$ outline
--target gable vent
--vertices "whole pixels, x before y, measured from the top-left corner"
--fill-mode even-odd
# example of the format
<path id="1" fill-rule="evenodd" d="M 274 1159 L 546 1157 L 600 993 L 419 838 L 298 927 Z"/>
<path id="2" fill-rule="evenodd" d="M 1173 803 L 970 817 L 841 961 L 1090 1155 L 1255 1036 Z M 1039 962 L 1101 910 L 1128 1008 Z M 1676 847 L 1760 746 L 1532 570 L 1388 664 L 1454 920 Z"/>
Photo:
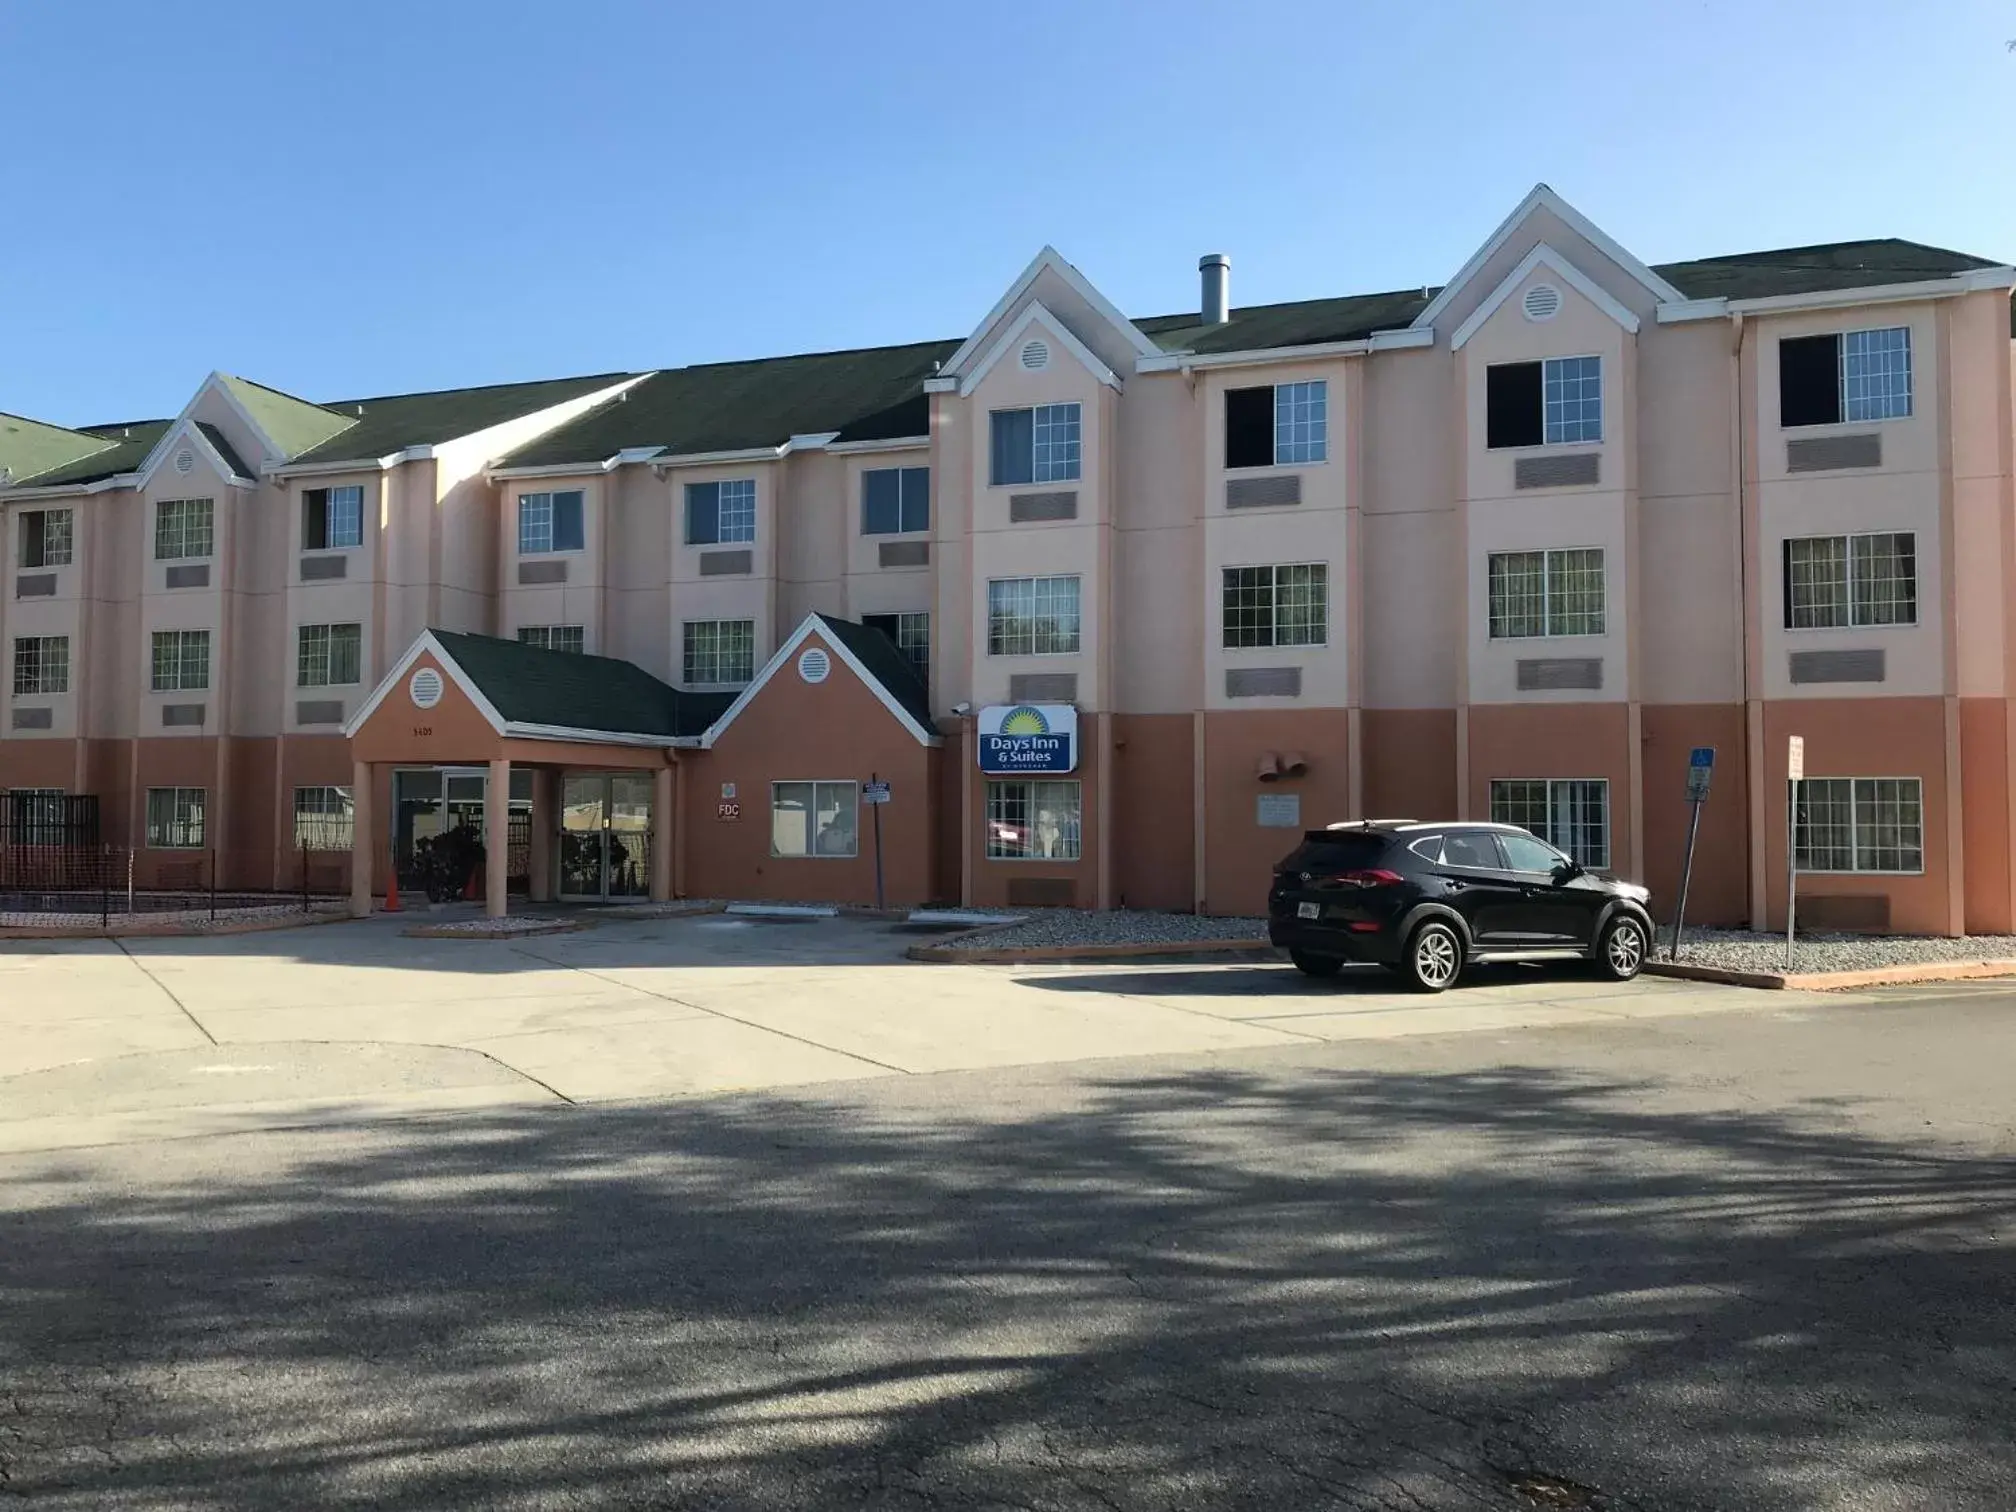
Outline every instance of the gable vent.
<path id="1" fill-rule="evenodd" d="M 1522 299 L 1522 308 L 1525 316 L 1529 321 L 1542 322 L 1552 319 L 1560 311 L 1563 297 L 1557 287 L 1543 282 L 1528 289 Z"/>
<path id="2" fill-rule="evenodd" d="M 797 669 L 800 677 L 807 684 L 821 684 L 830 676 L 831 662 L 827 651 L 817 647 L 810 647 L 803 651 L 797 661 Z"/>
<path id="3" fill-rule="evenodd" d="M 187 475 L 192 472 L 195 464 L 194 454 L 189 450 L 185 449 L 178 452 L 173 460 L 173 465 L 176 472 L 181 475 Z"/>
<path id="4" fill-rule="evenodd" d="M 1036 371 L 1046 370 L 1049 365 L 1051 355 L 1048 343 L 1040 339 L 1033 338 L 1024 344 L 1020 350 L 1020 364 L 1025 370 Z"/>

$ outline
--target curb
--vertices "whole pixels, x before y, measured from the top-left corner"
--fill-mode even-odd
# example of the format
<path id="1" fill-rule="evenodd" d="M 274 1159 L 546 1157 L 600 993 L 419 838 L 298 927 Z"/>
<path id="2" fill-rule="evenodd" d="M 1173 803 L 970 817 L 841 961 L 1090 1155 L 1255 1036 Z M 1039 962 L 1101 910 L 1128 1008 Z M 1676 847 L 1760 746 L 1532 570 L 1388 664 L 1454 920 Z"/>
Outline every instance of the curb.
<path id="1" fill-rule="evenodd" d="M 156 927 L 143 925 L 63 929 L 40 927 L 0 926 L 0 940 L 39 941 L 142 938 L 191 939 L 269 932 L 331 924 L 353 922 L 347 912 L 307 916 L 292 915 L 272 919 L 220 921 L 213 927 L 191 927 L 185 924 Z"/>
<path id="2" fill-rule="evenodd" d="M 1922 962 L 1853 971 L 1792 973 L 1755 972 L 1678 963 L 1647 963 L 1644 974 L 1772 990 L 1783 989 L 1833 991 L 1864 987 L 2016 976 L 2016 959 L 1987 959 L 1971 961 Z"/>
<path id="3" fill-rule="evenodd" d="M 585 931 L 591 926 L 584 922 L 569 920 L 540 921 L 536 926 L 503 931 L 484 931 L 459 928 L 452 924 L 430 925 L 417 925 L 400 930 L 401 936 L 410 938 L 489 942 L 510 942 L 542 936 Z"/>
<path id="4" fill-rule="evenodd" d="M 955 964 L 1026 964 L 1056 962 L 1089 962 L 1157 956 L 1269 952 L 1276 949 L 1263 938 L 1144 942 L 1103 945 L 1011 947 L 962 946 L 956 943 L 911 946 L 906 953 L 911 960 L 930 963 Z M 959 938 L 966 939 L 992 931 L 980 930 Z"/>

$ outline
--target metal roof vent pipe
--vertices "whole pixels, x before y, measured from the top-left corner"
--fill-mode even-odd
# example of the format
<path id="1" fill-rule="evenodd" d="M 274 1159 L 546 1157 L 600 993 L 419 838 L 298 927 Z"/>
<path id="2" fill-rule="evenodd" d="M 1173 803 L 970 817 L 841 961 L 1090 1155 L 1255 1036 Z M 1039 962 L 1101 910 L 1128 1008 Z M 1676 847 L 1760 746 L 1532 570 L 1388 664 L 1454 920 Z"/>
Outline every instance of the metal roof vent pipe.
<path id="1" fill-rule="evenodd" d="M 1229 321 L 1229 286 L 1230 260 L 1226 254 L 1212 253 L 1201 257 L 1198 265 L 1201 277 L 1201 320 L 1204 325 L 1220 325 Z"/>

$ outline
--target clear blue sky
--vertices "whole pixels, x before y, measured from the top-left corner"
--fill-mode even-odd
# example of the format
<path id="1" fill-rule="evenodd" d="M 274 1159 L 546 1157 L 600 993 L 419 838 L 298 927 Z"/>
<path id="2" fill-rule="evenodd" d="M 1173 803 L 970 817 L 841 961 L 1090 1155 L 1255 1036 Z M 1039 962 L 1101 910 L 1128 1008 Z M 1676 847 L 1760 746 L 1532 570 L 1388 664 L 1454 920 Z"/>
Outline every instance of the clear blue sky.
<path id="1" fill-rule="evenodd" d="M 1231 253 L 1235 303 L 1256 303 L 1443 282 L 1535 180 L 1546 180 L 1648 262 L 1869 235 L 1894 235 L 2016 260 L 2016 2 L 1610 3 L 1268 5 L 1027 0 L 1016 6 L 671 3 L 667 0 L 357 0 L 311 6 L 274 0 L 0 0 L 7 148 L 0 195 L 0 408 L 71 424 L 172 414 L 215 367 L 319 399 L 964 335 L 1042 243 L 1051 241 L 1132 314 L 1193 308 L 1199 252 Z"/>

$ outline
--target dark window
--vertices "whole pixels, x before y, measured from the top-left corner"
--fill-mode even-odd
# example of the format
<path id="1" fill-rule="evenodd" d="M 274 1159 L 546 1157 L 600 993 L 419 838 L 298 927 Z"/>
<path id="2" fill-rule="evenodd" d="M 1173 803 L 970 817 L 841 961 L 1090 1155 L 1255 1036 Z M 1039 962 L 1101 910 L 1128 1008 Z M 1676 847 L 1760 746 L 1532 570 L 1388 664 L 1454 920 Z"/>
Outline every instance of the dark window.
<path id="1" fill-rule="evenodd" d="M 863 474 L 863 533 L 868 535 L 925 531 L 929 528 L 929 467 L 870 469 Z"/>
<path id="2" fill-rule="evenodd" d="M 930 653 L 928 612 L 905 612 L 901 613 L 863 615 L 861 623 L 868 629 L 881 631 L 903 654 L 915 671 L 920 681 L 928 686 Z"/>
<path id="3" fill-rule="evenodd" d="M 1033 481 L 1033 409 L 993 411 L 991 415 L 991 464 L 990 481 L 997 485 L 1027 484 Z"/>
<path id="4" fill-rule="evenodd" d="M 1272 466 L 1274 462 L 1275 401 L 1273 385 L 1228 390 L 1225 396 L 1226 434 L 1226 464 L 1227 469 Z"/>
<path id="5" fill-rule="evenodd" d="M 1453 867 L 1488 870 L 1500 870 L 1504 864 L 1498 850 L 1495 837 L 1488 833 L 1473 832 L 1469 833 L 1457 832 L 1444 837 L 1441 856 L 1442 864 Z"/>
<path id="6" fill-rule="evenodd" d="M 303 493 L 303 517 L 302 548 L 307 551 L 324 550 L 327 546 L 327 515 L 328 489 L 310 489 Z"/>
<path id="7" fill-rule="evenodd" d="M 1780 368 L 1781 426 L 1790 427 L 1839 423 L 1841 419 L 1840 338 L 1839 334 L 1780 340 Z"/>
<path id="8" fill-rule="evenodd" d="M 1487 447 L 1494 449 L 1542 445 L 1544 437 L 1543 397 L 1543 364 L 1539 362 L 1491 365 L 1486 369 L 1487 399 Z"/>
<path id="9" fill-rule="evenodd" d="M 578 490 L 553 493 L 553 551 L 578 551 L 584 549 L 585 540 L 584 523 L 584 493 Z"/>
<path id="10" fill-rule="evenodd" d="M 1303 844 L 1282 863 L 1283 870 L 1307 871 L 1319 877 L 1378 866 L 1388 847 L 1388 839 L 1382 834 L 1325 832 L 1306 836 Z"/>

